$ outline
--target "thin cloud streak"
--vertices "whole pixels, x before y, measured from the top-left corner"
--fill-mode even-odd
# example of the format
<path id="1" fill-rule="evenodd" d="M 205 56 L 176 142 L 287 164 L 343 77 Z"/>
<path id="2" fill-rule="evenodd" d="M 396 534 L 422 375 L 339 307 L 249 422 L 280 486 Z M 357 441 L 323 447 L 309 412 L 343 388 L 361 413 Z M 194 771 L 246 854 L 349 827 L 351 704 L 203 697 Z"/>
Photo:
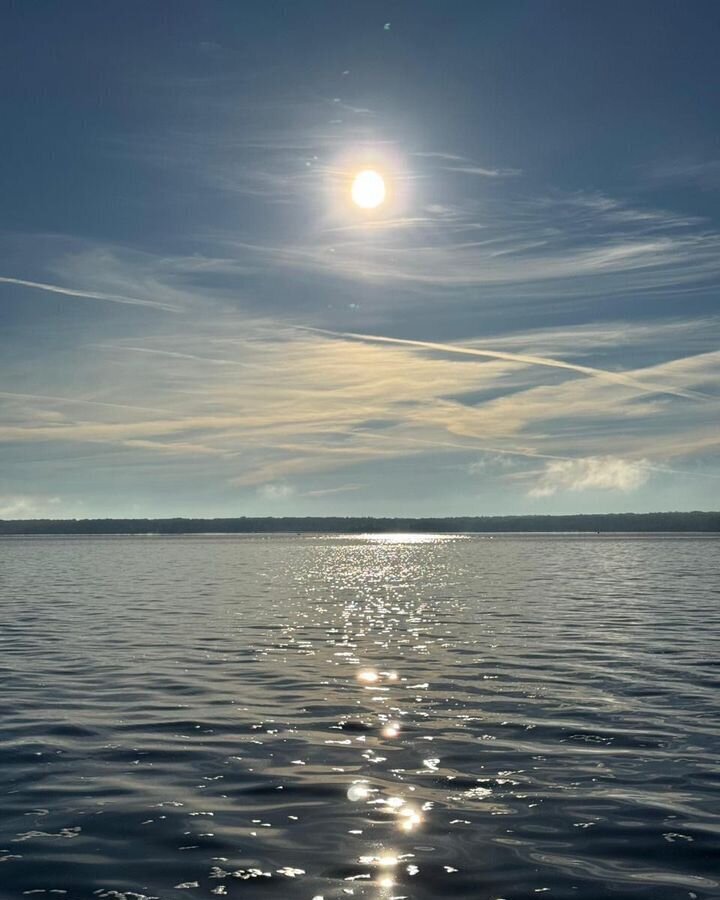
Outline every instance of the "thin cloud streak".
<path id="1" fill-rule="evenodd" d="M 147 307 L 162 310 L 168 312 L 179 312 L 180 308 L 166 303 L 114 294 L 70 288 L 52 284 L 32 281 L 10 277 L 0 276 L 0 283 L 18 286 L 83 299 L 92 299 L 130 305 Z"/>
<path id="2" fill-rule="evenodd" d="M 60 397 L 51 395 L 46 395 L 0 391 L 0 397 L 11 399 L 32 400 L 38 400 L 70 405 L 84 405 L 117 409 L 132 411 L 147 412 L 166 414 L 170 414 L 169 410 L 160 408 L 108 402 L 90 400 L 81 398 Z"/>
<path id="3" fill-rule="evenodd" d="M 318 497 L 341 493 L 352 492 L 363 489 L 367 485 L 361 484 L 356 484 L 352 483 L 329 488 L 325 488 L 308 491 L 303 492 L 300 496 L 313 497 Z"/>
<path id="4" fill-rule="evenodd" d="M 496 168 L 490 169 L 478 166 L 468 165 L 462 166 L 451 166 L 443 167 L 445 171 L 490 178 L 504 178 L 517 176 L 521 174 L 521 170 L 509 168 L 505 169 Z"/>
<path id="5" fill-rule="evenodd" d="M 613 383 L 618 384 L 648 393 L 659 393 L 691 399 L 707 399 L 707 395 L 694 391 L 688 391 L 667 386 L 645 383 L 625 374 L 539 356 L 465 347 L 457 345 L 346 332 L 334 332 L 321 329 L 307 329 L 337 337 L 368 342 L 408 346 L 448 353 L 517 362 L 527 365 L 534 365 L 567 370 Z"/>

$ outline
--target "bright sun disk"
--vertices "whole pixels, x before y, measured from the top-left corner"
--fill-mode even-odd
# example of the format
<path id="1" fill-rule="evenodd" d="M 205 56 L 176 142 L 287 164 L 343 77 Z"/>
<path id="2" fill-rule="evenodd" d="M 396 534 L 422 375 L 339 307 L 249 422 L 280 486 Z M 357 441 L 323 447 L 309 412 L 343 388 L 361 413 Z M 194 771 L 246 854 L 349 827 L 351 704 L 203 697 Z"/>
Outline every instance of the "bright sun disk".
<path id="1" fill-rule="evenodd" d="M 354 178 L 351 190 L 351 196 L 354 203 L 362 209 L 374 209 L 384 202 L 386 194 L 386 189 L 383 177 L 376 170 L 368 169 L 359 172 Z"/>

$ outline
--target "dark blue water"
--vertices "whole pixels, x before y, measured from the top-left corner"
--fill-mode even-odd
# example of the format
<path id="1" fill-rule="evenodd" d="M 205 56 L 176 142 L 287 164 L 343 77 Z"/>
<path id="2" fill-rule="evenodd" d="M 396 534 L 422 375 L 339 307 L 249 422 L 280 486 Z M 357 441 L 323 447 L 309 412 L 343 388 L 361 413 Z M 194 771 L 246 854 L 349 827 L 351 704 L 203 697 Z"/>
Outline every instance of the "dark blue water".
<path id="1" fill-rule="evenodd" d="M 0 898 L 207 898 L 460 898 L 522 900 L 529 898 L 720 898 L 720 541 L 712 537 L 547 536 L 351 538 L 271 537 L 8 539 L 0 541 Z"/>

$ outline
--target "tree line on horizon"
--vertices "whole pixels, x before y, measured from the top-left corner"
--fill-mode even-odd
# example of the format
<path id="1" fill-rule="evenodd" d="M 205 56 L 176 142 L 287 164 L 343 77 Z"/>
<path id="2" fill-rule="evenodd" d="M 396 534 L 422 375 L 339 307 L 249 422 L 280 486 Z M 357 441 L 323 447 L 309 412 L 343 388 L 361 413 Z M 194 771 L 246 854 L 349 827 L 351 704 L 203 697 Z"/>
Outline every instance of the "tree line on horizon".
<path id="1" fill-rule="evenodd" d="M 63 535 L 176 534 L 305 533 L 339 533 L 343 534 L 417 532 L 422 533 L 561 532 L 720 532 L 720 512 L 691 511 L 686 512 L 626 513 L 602 514 L 398 518 L 386 517 L 301 517 L 167 518 L 137 519 L 133 518 L 0 520 L 0 535 Z"/>

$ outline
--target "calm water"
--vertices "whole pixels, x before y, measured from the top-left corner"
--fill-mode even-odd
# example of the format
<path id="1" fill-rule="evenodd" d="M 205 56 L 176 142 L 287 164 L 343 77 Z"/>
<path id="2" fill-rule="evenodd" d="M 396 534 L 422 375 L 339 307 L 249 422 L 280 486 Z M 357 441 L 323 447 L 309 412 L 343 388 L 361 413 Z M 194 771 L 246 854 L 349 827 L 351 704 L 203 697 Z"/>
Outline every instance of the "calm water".
<path id="1" fill-rule="evenodd" d="M 499 536 L 490 537 L 209 537 L 186 538 L 8 539 L 0 541 L 0 898 L 206 898 L 500 898 L 720 898 L 720 540 L 710 537 Z"/>

